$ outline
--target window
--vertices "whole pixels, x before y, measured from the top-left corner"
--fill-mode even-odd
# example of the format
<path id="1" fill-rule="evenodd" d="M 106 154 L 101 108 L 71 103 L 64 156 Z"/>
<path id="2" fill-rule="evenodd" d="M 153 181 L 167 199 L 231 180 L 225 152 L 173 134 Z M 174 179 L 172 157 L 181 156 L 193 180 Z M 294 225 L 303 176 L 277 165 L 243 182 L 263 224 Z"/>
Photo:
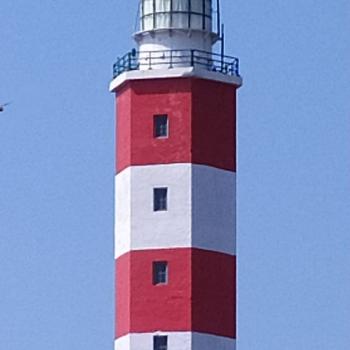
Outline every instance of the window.
<path id="1" fill-rule="evenodd" d="M 154 188 L 153 198 L 154 197 L 153 203 L 153 207 L 154 211 L 166 211 L 167 209 L 167 192 L 168 192 L 167 188 Z"/>
<path id="2" fill-rule="evenodd" d="M 153 284 L 156 285 L 163 284 L 167 284 L 168 282 L 168 263 L 166 262 L 153 262 Z"/>
<path id="3" fill-rule="evenodd" d="M 167 345 L 168 341 L 167 336 L 154 336 L 153 339 L 153 350 L 167 350 L 168 346 Z"/>
<path id="4" fill-rule="evenodd" d="M 168 116 L 166 115 L 155 115 L 154 118 L 154 137 L 157 138 L 164 138 L 168 137 Z"/>

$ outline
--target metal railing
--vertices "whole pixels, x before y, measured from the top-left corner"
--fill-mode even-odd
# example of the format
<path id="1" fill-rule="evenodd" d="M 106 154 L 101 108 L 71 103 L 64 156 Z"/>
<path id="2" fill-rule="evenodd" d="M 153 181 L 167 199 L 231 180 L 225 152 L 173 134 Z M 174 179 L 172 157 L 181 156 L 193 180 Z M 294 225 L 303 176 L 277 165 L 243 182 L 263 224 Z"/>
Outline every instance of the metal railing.
<path id="1" fill-rule="evenodd" d="M 233 76 L 239 76 L 239 62 L 238 58 L 213 53 L 199 50 L 170 50 L 154 51 L 140 52 L 133 50 L 119 58 L 113 66 L 113 77 L 115 78 L 124 72 L 136 70 L 145 70 L 166 68 L 189 67 L 199 67 L 206 70 Z"/>

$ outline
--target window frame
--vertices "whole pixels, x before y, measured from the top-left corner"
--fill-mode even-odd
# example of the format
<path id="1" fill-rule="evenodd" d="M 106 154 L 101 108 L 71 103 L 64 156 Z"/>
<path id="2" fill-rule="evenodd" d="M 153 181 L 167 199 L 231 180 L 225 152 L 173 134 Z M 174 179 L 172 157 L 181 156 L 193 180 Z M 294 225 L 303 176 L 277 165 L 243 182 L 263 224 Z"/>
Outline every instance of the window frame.
<path id="1" fill-rule="evenodd" d="M 166 335 L 156 335 L 154 336 L 153 337 L 153 350 L 167 350 L 168 348 L 168 336 Z M 162 342 L 165 341 L 163 344 L 159 342 Z"/>
<path id="2" fill-rule="evenodd" d="M 169 138 L 169 118 L 168 114 L 157 114 L 153 115 L 153 137 L 156 139 L 165 139 Z M 157 122 L 159 121 L 162 121 L 162 119 L 165 119 L 166 122 L 165 127 L 166 127 L 165 131 L 165 135 L 163 135 L 161 131 L 163 130 L 164 126 L 165 125 L 159 124 L 158 126 Z M 159 134 L 158 136 L 158 131 L 160 131 Z"/>
<path id="3" fill-rule="evenodd" d="M 168 211 L 168 187 L 154 187 L 153 190 L 153 212 L 161 212 Z"/>
<path id="4" fill-rule="evenodd" d="M 169 265 L 167 261 L 153 261 L 152 266 L 152 282 L 154 286 L 165 285 L 167 285 L 169 280 Z"/>

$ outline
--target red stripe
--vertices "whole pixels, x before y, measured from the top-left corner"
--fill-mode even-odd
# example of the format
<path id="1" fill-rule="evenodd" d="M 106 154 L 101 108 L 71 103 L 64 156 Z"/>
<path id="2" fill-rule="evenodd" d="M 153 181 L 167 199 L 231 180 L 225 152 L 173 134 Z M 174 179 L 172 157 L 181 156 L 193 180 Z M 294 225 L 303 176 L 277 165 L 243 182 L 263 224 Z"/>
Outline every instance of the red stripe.
<path id="1" fill-rule="evenodd" d="M 116 312 L 116 334 L 117 338 L 129 333 L 142 333 L 159 331 L 186 331 L 199 332 L 235 338 L 236 334 L 236 303 L 235 299 L 236 289 L 236 256 L 197 249 L 185 248 L 173 249 L 138 251 L 129 252 L 116 260 L 117 293 Z M 161 286 L 153 286 L 152 281 L 152 261 L 167 261 L 169 265 L 169 284 Z"/>
<path id="2" fill-rule="evenodd" d="M 236 145 L 235 129 L 236 121 L 236 91 L 234 86 L 218 82 L 191 78 L 175 78 L 167 79 L 128 81 L 117 94 L 117 173 L 131 165 L 167 164 L 172 163 L 190 163 L 208 165 L 228 170 L 235 171 L 236 167 L 235 149 Z M 159 114 L 169 114 L 169 139 L 154 139 L 153 134 L 153 116 Z"/>

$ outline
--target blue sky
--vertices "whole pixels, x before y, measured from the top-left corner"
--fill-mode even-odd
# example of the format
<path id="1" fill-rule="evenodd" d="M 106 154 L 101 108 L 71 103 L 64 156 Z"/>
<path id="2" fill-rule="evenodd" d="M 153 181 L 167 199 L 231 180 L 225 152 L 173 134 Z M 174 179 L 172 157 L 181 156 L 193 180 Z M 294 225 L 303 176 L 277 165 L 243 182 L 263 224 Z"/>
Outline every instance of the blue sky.
<path id="1" fill-rule="evenodd" d="M 14 101 L 0 117 L 0 347 L 7 350 L 58 350 L 69 349 L 82 350 L 113 349 L 113 186 L 114 164 L 114 101 L 108 90 L 112 63 L 134 45 L 130 36 L 134 28 L 137 1 L 113 1 L 69 0 L 53 1 L 2 0 L 0 6 L 0 101 Z M 239 256 L 239 350 L 330 350 L 348 350 L 350 345 L 349 321 L 350 317 L 350 155 L 349 42 L 350 4 L 347 0 L 324 1 L 308 0 L 282 1 L 222 0 L 223 16 L 226 25 L 227 53 L 240 57 L 244 86 L 239 92 L 238 252 Z"/>

